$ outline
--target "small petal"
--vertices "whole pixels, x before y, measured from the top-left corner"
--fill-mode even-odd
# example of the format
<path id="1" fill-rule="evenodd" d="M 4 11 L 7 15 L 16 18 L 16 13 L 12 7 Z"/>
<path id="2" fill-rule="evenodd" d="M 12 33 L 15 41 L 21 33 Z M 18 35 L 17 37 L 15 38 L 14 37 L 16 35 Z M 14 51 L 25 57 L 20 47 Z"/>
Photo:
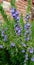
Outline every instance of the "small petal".
<path id="1" fill-rule="evenodd" d="M 1 34 L 1 36 L 4 36 L 4 31 L 2 31 Z"/>
<path id="2" fill-rule="evenodd" d="M 25 53 L 25 50 L 20 51 L 23 53 Z"/>
<path id="3" fill-rule="evenodd" d="M 14 13 L 17 15 L 19 15 L 19 12 L 17 11 Z"/>
<path id="4" fill-rule="evenodd" d="M 7 35 L 4 35 L 4 41 L 5 43 L 8 39 Z"/>
<path id="5" fill-rule="evenodd" d="M 12 42 L 11 45 L 11 47 L 15 47 L 15 43 Z"/>
<path id="6" fill-rule="evenodd" d="M 23 46 L 26 47 L 26 44 L 24 43 L 23 42 Z"/>
<path id="7" fill-rule="evenodd" d="M 0 45 L 0 49 L 4 48 L 3 47 L 3 45 Z"/>
<path id="8" fill-rule="evenodd" d="M 32 61 L 34 62 L 34 57 L 32 57 L 31 60 Z"/>
<path id="9" fill-rule="evenodd" d="M 31 53 L 33 53 L 33 48 L 30 48 L 29 51 Z"/>
<path id="10" fill-rule="evenodd" d="M 11 13 L 15 13 L 16 9 L 14 8 L 12 8 L 11 11 Z"/>

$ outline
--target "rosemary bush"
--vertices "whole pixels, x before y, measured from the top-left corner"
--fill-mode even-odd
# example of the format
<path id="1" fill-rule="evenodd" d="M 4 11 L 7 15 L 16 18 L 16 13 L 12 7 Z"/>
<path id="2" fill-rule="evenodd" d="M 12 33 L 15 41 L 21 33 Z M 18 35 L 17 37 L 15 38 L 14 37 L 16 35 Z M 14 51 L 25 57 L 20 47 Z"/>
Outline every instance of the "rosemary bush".
<path id="1" fill-rule="evenodd" d="M 20 18 L 17 19 L 18 16 L 16 17 L 16 19 L 15 19 L 15 16 L 13 17 L 14 19 L 11 22 L 10 19 L 7 18 L 6 12 L 3 10 L 2 6 L 0 5 L 0 11 L 4 19 L 5 23 L 0 23 L 0 65 L 34 65 L 34 21 L 32 23 L 29 23 L 29 20 L 28 20 L 28 24 L 29 24 L 33 26 L 31 27 L 32 33 L 31 33 L 31 37 L 33 38 L 29 40 L 25 40 L 25 38 L 24 38 L 24 33 L 25 33 L 24 25 L 25 25 L 23 19 L 22 15 L 20 16 Z M 16 7 L 15 7 L 15 1 L 14 0 L 12 0 L 11 4 L 12 8 L 15 8 L 14 10 L 18 11 L 16 9 Z M 20 29 L 16 31 L 16 29 Z M 27 26 L 25 27 L 26 28 Z M 16 25 L 16 24 L 18 24 Z M 16 26 L 16 28 L 15 27 Z M 18 35 L 18 34 L 20 34 Z M 14 14 L 13 14 L 14 15 Z M 16 20 L 17 19 L 17 20 Z M 20 19 L 20 20 L 19 20 Z M 27 21 L 27 20 L 26 20 Z M 18 33 L 19 32 L 19 33 Z M 18 34 L 17 34 L 18 33 Z M 29 35 L 29 34 L 28 34 Z"/>

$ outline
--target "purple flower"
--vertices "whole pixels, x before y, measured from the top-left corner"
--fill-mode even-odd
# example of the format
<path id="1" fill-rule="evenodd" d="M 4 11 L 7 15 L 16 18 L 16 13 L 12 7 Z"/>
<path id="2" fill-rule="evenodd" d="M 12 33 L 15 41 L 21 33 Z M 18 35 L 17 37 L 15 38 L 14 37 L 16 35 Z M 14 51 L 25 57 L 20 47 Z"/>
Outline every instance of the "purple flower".
<path id="1" fill-rule="evenodd" d="M 31 27 L 30 23 L 26 23 L 24 26 L 25 31 L 26 30 L 29 30 Z"/>
<path id="2" fill-rule="evenodd" d="M 24 47 L 28 46 L 24 43 L 22 44 L 23 46 Z"/>
<path id="3" fill-rule="evenodd" d="M 20 34 L 18 33 L 22 33 L 21 32 L 20 28 L 17 33 Z"/>
<path id="4" fill-rule="evenodd" d="M 30 27 L 30 23 L 25 24 L 28 26 L 26 27 Z"/>
<path id="5" fill-rule="evenodd" d="M 17 25 L 16 27 L 15 27 L 16 32 L 17 31 L 21 28 Z"/>
<path id="6" fill-rule="evenodd" d="M 24 34 L 24 37 L 28 35 L 29 35 L 30 31 L 27 30 Z"/>
<path id="7" fill-rule="evenodd" d="M 28 60 L 28 54 L 25 55 L 25 60 Z"/>
<path id="8" fill-rule="evenodd" d="M 1 33 L 1 36 L 4 36 L 4 29 Z"/>
<path id="9" fill-rule="evenodd" d="M 29 37 L 24 39 L 27 41 L 31 40 L 30 39 Z"/>
<path id="10" fill-rule="evenodd" d="M 27 30 L 24 34 L 25 40 L 28 41 L 31 39 L 31 30 Z"/>
<path id="11" fill-rule="evenodd" d="M 17 9 L 13 8 L 11 10 L 12 15 L 14 18 L 15 20 L 16 17 L 16 13 L 15 15 L 16 10 Z"/>
<path id="12" fill-rule="evenodd" d="M 14 19 L 18 22 L 20 19 L 18 11 L 14 8 L 13 7 L 11 11 L 13 18 L 14 16 Z"/>
<path id="13" fill-rule="evenodd" d="M 30 15 L 28 13 L 25 18 L 25 21 L 28 22 L 30 17 Z"/>
<path id="14" fill-rule="evenodd" d="M 25 29 L 27 29 L 27 25 L 25 23 L 24 28 Z"/>
<path id="15" fill-rule="evenodd" d="M 25 50 L 20 51 L 23 53 L 25 53 Z"/>
<path id="16" fill-rule="evenodd" d="M 4 42 L 7 42 L 8 40 L 8 39 L 7 35 L 4 35 Z"/>
<path id="17" fill-rule="evenodd" d="M 15 43 L 12 42 L 10 46 L 13 47 L 15 47 Z"/>
<path id="18" fill-rule="evenodd" d="M 18 17 L 19 13 L 17 10 L 15 13 Z"/>
<path id="19" fill-rule="evenodd" d="M 21 35 L 21 29 L 19 29 L 16 33 L 17 35 Z"/>
<path id="20" fill-rule="evenodd" d="M 30 17 L 30 15 L 28 13 L 25 18 L 25 21 L 28 22 Z"/>
<path id="21" fill-rule="evenodd" d="M 14 8 L 12 8 L 11 11 L 12 14 L 15 13 L 16 9 Z"/>
<path id="22" fill-rule="evenodd" d="M 25 16 L 25 21 L 28 22 L 28 20 Z"/>
<path id="23" fill-rule="evenodd" d="M 33 48 L 30 48 L 29 51 L 31 53 L 33 53 Z"/>
<path id="24" fill-rule="evenodd" d="M 32 57 L 31 60 L 32 61 L 34 62 L 34 57 Z"/>
<path id="25" fill-rule="evenodd" d="M 3 45 L 0 45 L 0 49 L 4 48 L 3 47 Z"/>
<path id="26" fill-rule="evenodd" d="M 21 35 L 21 30 L 22 30 L 18 24 L 16 24 L 15 27 L 15 31 L 17 35 Z"/>
<path id="27" fill-rule="evenodd" d="M 24 32 L 25 41 L 29 41 L 31 38 L 30 39 L 31 33 L 31 26 L 29 22 L 28 21 L 30 16 L 29 15 L 28 13 L 25 18 L 26 20 L 26 24 L 24 25 L 25 33 Z"/>
<path id="28" fill-rule="evenodd" d="M 26 18 L 29 19 L 30 17 L 29 13 L 28 15 L 27 13 Z"/>
<path id="29" fill-rule="evenodd" d="M 19 21 L 20 19 L 19 15 L 18 17 L 17 15 L 16 20 Z"/>
<path id="30" fill-rule="evenodd" d="M 19 36 L 22 34 L 20 33 L 15 33 Z"/>
<path id="31" fill-rule="evenodd" d="M 15 13 L 13 14 L 12 15 L 16 20 L 16 16 Z"/>
<path id="32" fill-rule="evenodd" d="M 31 31 L 30 30 L 26 30 L 26 32 L 24 34 L 25 40 L 28 41 L 31 39 Z"/>
<path id="33" fill-rule="evenodd" d="M 29 34 L 29 30 L 28 31 L 27 29 L 26 34 Z"/>
<path id="34" fill-rule="evenodd" d="M 14 19 L 18 22 L 19 22 L 20 18 L 20 17 L 15 14 L 13 14 Z"/>

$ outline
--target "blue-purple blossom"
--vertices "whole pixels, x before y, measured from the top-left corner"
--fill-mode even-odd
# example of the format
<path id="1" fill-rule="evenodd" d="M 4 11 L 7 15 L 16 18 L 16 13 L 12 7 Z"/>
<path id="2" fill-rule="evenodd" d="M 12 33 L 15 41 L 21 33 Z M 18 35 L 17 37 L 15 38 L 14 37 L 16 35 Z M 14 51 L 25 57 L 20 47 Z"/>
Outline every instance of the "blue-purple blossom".
<path id="1" fill-rule="evenodd" d="M 33 53 L 34 52 L 33 48 L 30 48 L 29 51 L 31 53 Z"/>
<path id="2" fill-rule="evenodd" d="M 12 15 L 16 20 L 16 16 L 15 13 L 13 14 Z"/>
<path id="3" fill-rule="evenodd" d="M 4 36 L 4 29 L 1 33 L 1 36 Z"/>
<path id="4" fill-rule="evenodd" d="M 28 22 L 30 17 L 30 15 L 28 14 L 26 14 L 25 21 Z"/>
<path id="5" fill-rule="evenodd" d="M 32 61 L 34 62 L 34 57 L 32 57 L 31 60 Z"/>
<path id="6" fill-rule="evenodd" d="M 10 10 L 12 14 L 15 13 L 16 9 L 14 8 L 13 8 Z"/>
<path id="7" fill-rule="evenodd" d="M 8 40 L 8 39 L 7 35 L 4 35 L 4 42 L 7 42 Z"/>
<path id="8" fill-rule="evenodd" d="M 28 30 L 26 32 L 25 30 L 24 36 L 28 35 L 29 37 L 31 35 L 32 31 Z"/>
<path id="9" fill-rule="evenodd" d="M 28 60 L 28 54 L 25 55 L 25 60 Z"/>
<path id="10" fill-rule="evenodd" d="M 25 21 L 28 22 L 28 20 L 25 16 Z"/>
<path id="11" fill-rule="evenodd" d="M 30 16 L 27 12 L 26 18 L 29 19 L 30 17 Z"/>
<path id="12" fill-rule="evenodd" d="M 28 46 L 24 43 L 22 44 L 23 46 L 24 47 Z"/>
<path id="13" fill-rule="evenodd" d="M 0 45 L 0 49 L 4 48 L 3 47 L 3 45 Z"/>
<path id="14" fill-rule="evenodd" d="M 24 49 L 20 52 L 25 53 L 25 50 Z"/>
<path id="15" fill-rule="evenodd" d="M 29 37 L 24 39 L 27 41 L 31 40 L 30 39 Z"/>
<path id="16" fill-rule="evenodd" d="M 16 9 L 14 8 L 12 8 L 11 11 L 13 17 L 16 18 L 16 13 L 15 15 Z"/>
<path id="17" fill-rule="evenodd" d="M 31 38 L 31 32 L 32 34 L 31 30 L 26 30 L 24 34 L 24 37 L 26 41 L 29 41 Z"/>
<path id="18" fill-rule="evenodd" d="M 10 46 L 13 47 L 15 47 L 15 43 L 12 42 Z"/>
<path id="19" fill-rule="evenodd" d="M 21 34 L 21 30 L 19 29 L 17 33 L 18 34 L 20 35 Z"/>
<path id="20" fill-rule="evenodd" d="M 25 41 L 29 41 L 31 39 L 31 35 L 32 31 L 31 32 L 31 27 L 30 23 L 26 21 L 26 24 L 24 26 L 25 31 L 24 35 Z M 25 16 L 28 18 L 26 19 L 29 19 L 29 15 Z"/>
<path id="21" fill-rule="evenodd" d="M 19 13 L 17 10 L 15 13 L 18 17 Z"/>
<path id="22" fill-rule="evenodd" d="M 27 25 L 25 23 L 24 28 L 25 29 L 27 29 Z"/>
<path id="23" fill-rule="evenodd" d="M 24 32 L 25 41 L 29 41 L 30 40 L 31 32 L 31 26 L 29 22 L 30 15 L 28 13 L 25 18 L 26 20 L 26 24 L 24 25 L 25 33 Z"/>
<path id="24" fill-rule="evenodd" d="M 30 23 L 28 23 L 30 22 L 26 23 L 27 27 L 30 27 Z"/>
<path id="25" fill-rule="evenodd" d="M 15 30 L 17 31 L 21 28 L 20 27 L 17 23 L 15 26 Z"/>
<path id="26" fill-rule="evenodd" d="M 24 33 L 29 34 L 29 30 L 28 30 Z"/>
<path id="27" fill-rule="evenodd" d="M 17 35 L 21 35 L 21 30 L 22 30 L 20 26 L 17 24 L 15 26 L 15 31 Z"/>
<path id="28" fill-rule="evenodd" d="M 30 23 L 26 23 L 24 26 L 25 31 L 26 30 L 29 30 L 31 27 Z"/>
<path id="29" fill-rule="evenodd" d="M 19 15 L 18 17 L 17 15 L 16 20 L 19 21 L 20 19 Z"/>
<path id="30" fill-rule="evenodd" d="M 29 36 L 24 35 L 25 41 L 28 41 L 32 38 L 28 35 Z"/>
<path id="31" fill-rule="evenodd" d="M 20 20 L 19 13 L 15 8 L 12 8 L 11 11 L 13 18 L 18 22 Z"/>

